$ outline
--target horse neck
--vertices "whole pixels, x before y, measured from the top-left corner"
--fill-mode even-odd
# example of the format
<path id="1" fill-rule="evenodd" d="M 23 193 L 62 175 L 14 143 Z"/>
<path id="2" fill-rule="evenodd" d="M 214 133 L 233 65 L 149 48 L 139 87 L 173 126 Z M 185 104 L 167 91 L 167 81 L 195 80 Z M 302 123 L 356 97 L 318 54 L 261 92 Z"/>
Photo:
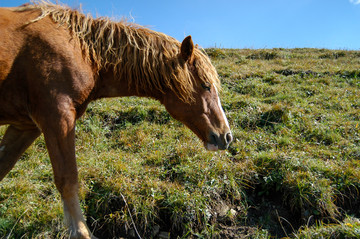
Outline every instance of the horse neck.
<path id="1" fill-rule="evenodd" d="M 158 100 L 162 103 L 165 92 L 161 92 L 157 90 L 149 91 L 144 91 L 135 89 L 130 83 L 126 77 L 121 77 L 112 69 L 104 69 L 99 71 L 97 81 L 93 93 L 93 99 L 107 98 L 114 97 L 121 97 L 132 96 L 147 97 L 152 98 Z"/>
<path id="2" fill-rule="evenodd" d="M 111 25 L 116 30 L 112 38 L 104 39 L 101 47 L 97 47 L 93 48 L 94 55 L 90 58 L 95 59 L 95 68 L 99 69 L 99 73 L 100 97 L 138 96 L 154 98 L 161 101 L 166 90 L 166 86 L 159 87 L 162 83 L 162 79 L 167 76 L 169 65 L 162 65 L 175 55 L 179 51 L 177 41 L 159 33 L 144 29 L 139 30 L 130 26 L 125 26 L 120 23 Z M 90 42 L 89 46 L 96 46 L 95 42 Z M 114 45 L 114 42 L 120 42 L 122 45 Z M 93 37 L 88 41 L 94 41 L 92 40 L 100 37 Z M 107 47 L 114 47 L 109 49 L 102 51 Z M 106 36 L 112 34 L 103 34 Z"/>

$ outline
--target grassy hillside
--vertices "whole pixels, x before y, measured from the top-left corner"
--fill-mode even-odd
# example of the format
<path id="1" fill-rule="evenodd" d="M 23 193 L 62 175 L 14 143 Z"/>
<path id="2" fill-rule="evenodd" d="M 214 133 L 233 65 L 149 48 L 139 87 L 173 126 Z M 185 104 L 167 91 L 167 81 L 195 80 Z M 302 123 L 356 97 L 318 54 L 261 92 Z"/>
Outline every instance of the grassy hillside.
<path id="1" fill-rule="evenodd" d="M 190 130 L 171 118 L 159 103 L 150 99 L 128 98 L 104 100 L 92 103 L 83 118 L 78 122 L 76 146 L 81 182 L 81 202 L 89 225 L 99 238 L 136 238 L 136 231 L 145 238 L 360 238 L 360 51 L 334 51 L 318 49 L 229 50 L 223 49 L 206 49 L 221 77 L 223 89 L 221 96 L 235 139 L 228 151 L 212 153 L 204 150 L 201 143 Z M 65 236 L 60 197 L 54 186 L 49 158 L 42 137 L 30 147 L 12 171 L 0 184 L 0 238 L 61 238 Z M 0 127 L 0 139 L 6 129 Z"/>

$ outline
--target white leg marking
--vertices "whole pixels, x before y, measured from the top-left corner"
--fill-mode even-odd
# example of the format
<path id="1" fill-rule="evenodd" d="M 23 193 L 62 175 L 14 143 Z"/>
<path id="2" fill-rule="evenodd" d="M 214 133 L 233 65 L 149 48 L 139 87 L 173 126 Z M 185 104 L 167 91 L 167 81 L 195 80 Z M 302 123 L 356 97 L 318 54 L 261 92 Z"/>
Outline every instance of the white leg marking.
<path id="1" fill-rule="evenodd" d="M 77 196 L 76 196 L 69 200 L 63 200 L 65 221 L 68 225 L 70 233 L 70 237 L 73 238 L 86 238 L 88 239 L 92 238 L 96 238 L 91 233 L 86 225 L 85 220 L 81 211 L 79 201 Z"/>

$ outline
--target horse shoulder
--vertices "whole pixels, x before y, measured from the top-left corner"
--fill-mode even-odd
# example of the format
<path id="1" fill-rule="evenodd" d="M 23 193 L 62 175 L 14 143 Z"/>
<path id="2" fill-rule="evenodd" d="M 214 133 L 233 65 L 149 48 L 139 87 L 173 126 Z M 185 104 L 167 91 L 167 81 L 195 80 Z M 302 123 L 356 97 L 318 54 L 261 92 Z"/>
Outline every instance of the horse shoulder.
<path id="1" fill-rule="evenodd" d="M 23 18 L 23 27 L 14 27 L 10 26 L 1 28 L 0 31 L 6 31 L 9 39 L 0 42 L 0 73 L 1 81 L 6 83 L 0 84 L 0 92 L 7 92 L 0 97 L 0 103 L 5 103 L 12 107 L 13 111 L 20 111 L 26 109 L 30 109 L 30 114 L 37 112 L 61 109 L 64 104 L 64 98 L 68 101 L 71 109 L 79 109 L 79 115 L 83 112 L 89 101 L 90 96 L 95 84 L 95 79 L 93 69 L 83 56 L 80 42 L 70 34 L 69 30 L 52 21 L 50 17 L 46 17 L 36 22 L 24 26 L 24 22 L 36 18 L 39 13 L 18 12 L 11 17 Z M 19 40 L 18 46 L 10 45 L 11 40 L 15 38 Z M 11 95 L 18 95 L 15 103 L 10 101 Z M 1 52 L 5 47 L 8 47 L 6 54 Z M 11 24 L 15 25 L 18 20 L 14 19 Z M 3 114 L 7 113 L 3 109 Z"/>

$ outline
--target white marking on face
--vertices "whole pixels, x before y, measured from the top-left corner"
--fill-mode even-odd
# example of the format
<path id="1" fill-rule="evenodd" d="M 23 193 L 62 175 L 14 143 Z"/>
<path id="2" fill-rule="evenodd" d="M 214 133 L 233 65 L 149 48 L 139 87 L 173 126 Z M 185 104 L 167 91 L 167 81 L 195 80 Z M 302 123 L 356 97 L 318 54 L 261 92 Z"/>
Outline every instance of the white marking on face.
<path id="1" fill-rule="evenodd" d="M 219 95 L 216 87 L 214 86 L 217 96 L 218 100 L 218 106 L 220 107 L 222 114 L 223 117 L 225 121 L 225 123 L 229 130 L 230 130 L 230 127 L 226 116 L 221 104 Z"/>

